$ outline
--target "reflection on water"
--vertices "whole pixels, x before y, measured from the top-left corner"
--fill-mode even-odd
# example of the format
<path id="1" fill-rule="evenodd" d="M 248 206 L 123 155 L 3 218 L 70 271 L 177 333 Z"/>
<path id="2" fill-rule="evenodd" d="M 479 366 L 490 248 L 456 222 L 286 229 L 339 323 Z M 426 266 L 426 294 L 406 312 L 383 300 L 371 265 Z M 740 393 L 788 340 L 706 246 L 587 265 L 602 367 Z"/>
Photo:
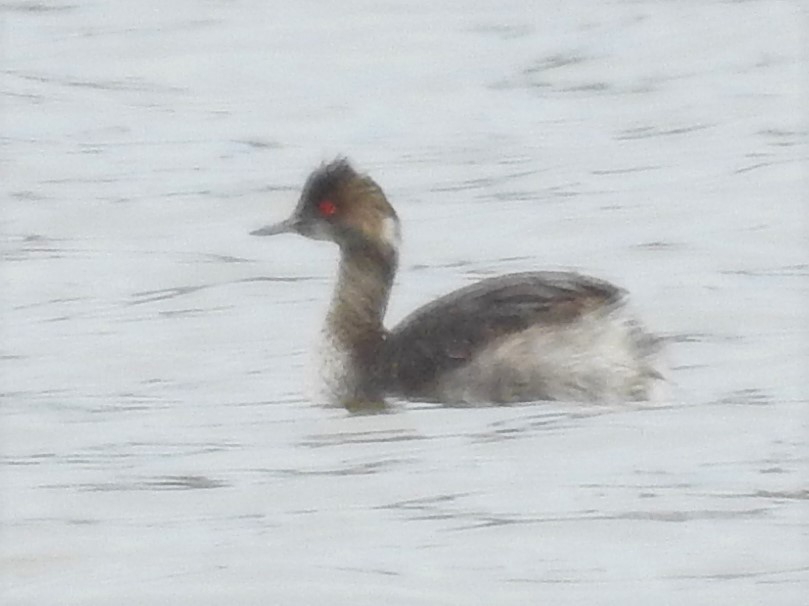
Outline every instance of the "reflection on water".
<path id="1" fill-rule="evenodd" d="M 807 70 L 795 8 L 788 3 L 642 3 L 535 6 L 517 2 L 463 7 L 421 2 L 401 6 L 346 3 L 68 3 L 51 1 L 4 3 L 3 153 L 1 407 L 0 588 L 5 604 L 143 604 L 182 600 L 194 604 L 267 604 L 630 603 L 674 595 L 685 604 L 803 604 L 809 565 L 804 547 L 807 276 L 803 198 L 808 139 L 799 84 Z M 571 268 L 609 279 L 632 290 L 638 312 L 668 342 L 671 398 L 657 405 L 598 406 L 560 403 L 460 408 L 396 401 L 386 415 L 352 415 L 311 402 L 307 357 L 329 295 L 337 252 L 324 244 L 287 239 L 266 243 L 247 233 L 288 214 L 311 167 L 344 152 L 383 183 L 404 224 L 405 249 L 390 312 L 392 324 L 422 303 L 481 277 L 512 271 Z"/>

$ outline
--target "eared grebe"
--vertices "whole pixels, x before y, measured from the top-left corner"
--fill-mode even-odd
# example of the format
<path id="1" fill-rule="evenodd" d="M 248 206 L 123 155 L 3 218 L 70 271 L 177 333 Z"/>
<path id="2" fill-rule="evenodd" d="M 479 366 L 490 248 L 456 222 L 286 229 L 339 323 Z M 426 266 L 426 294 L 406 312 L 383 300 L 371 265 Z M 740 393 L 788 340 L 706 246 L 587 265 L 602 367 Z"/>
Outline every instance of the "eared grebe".
<path id="1" fill-rule="evenodd" d="M 625 292 L 607 282 L 570 272 L 525 272 L 486 279 L 446 295 L 415 311 L 389 332 L 382 323 L 397 267 L 400 232 L 398 217 L 380 187 L 371 178 L 355 171 L 346 159 L 338 159 L 315 170 L 307 180 L 295 211 L 286 221 L 251 232 L 263 236 L 290 232 L 337 243 L 341 254 L 339 274 L 324 329 L 324 379 L 328 400 L 354 410 L 383 407 L 385 395 L 448 403 L 502 403 L 535 400 L 648 400 L 653 383 L 662 376 L 651 367 L 658 340 L 645 332 L 625 308 Z"/>

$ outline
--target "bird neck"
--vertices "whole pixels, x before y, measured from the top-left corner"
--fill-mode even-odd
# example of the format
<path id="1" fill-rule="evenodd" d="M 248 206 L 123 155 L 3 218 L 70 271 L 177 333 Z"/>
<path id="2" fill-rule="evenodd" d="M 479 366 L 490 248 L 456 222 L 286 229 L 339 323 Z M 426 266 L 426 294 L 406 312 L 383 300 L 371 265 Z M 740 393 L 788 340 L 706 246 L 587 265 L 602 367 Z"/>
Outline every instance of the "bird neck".
<path id="1" fill-rule="evenodd" d="M 374 247 L 366 243 L 342 247 L 338 277 L 326 321 L 326 332 L 343 360 L 337 379 L 341 385 L 338 398 L 348 409 L 384 406 L 382 399 L 383 386 L 378 381 L 380 374 L 377 367 L 386 336 L 383 322 L 396 272 L 398 259 L 397 251 L 391 247 Z"/>

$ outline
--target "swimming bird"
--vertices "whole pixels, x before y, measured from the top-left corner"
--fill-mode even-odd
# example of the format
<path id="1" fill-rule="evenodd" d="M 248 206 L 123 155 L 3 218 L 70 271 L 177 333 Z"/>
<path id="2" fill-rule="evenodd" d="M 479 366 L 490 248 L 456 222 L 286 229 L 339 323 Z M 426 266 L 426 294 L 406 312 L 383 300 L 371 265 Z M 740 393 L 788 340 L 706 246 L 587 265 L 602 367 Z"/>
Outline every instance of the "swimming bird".
<path id="1" fill-rule="evenodd" d="M 413 312 L 392 329 L 386 329 L 383 322 L 397 269 L 401 236 L 399 218 L 380 186 L 370 177 L 355 170 L 348 160 L 342 157 L 316 168 L 307 179 L 293 214 L 285 221 L 253 231 L 251 235 L 264 236 L 292 233 L 337 244 L 340 251 L 338 275 L 322 334 L 324 349 L 321 362 L 325 399 L 354 411 L 384 408 L 387 396 L 452 404 L 506 403 L 539 400 L 612 401 L 648 399 L 655 383 L 663 377 L 653 366 L 660 340 L 648 333 L 627 308 L 627 292 L 607 282 L 573 272 L 535 271 L 491 277 L 447 294 Z"/>

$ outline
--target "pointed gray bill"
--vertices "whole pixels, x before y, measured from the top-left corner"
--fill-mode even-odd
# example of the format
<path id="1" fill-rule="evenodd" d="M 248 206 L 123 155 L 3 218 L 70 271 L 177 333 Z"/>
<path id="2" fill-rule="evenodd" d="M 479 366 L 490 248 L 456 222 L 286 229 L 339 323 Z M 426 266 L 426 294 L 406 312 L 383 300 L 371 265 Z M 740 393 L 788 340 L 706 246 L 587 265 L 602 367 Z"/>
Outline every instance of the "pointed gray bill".
<path id="1" fill-rule="evenodd" d="M 297 233 L 297 221 L 292 217 L 275 224 L 266 226 L 250 232 L 250 235 L 257 236 L 270 236 L 285 233 Z"/>

